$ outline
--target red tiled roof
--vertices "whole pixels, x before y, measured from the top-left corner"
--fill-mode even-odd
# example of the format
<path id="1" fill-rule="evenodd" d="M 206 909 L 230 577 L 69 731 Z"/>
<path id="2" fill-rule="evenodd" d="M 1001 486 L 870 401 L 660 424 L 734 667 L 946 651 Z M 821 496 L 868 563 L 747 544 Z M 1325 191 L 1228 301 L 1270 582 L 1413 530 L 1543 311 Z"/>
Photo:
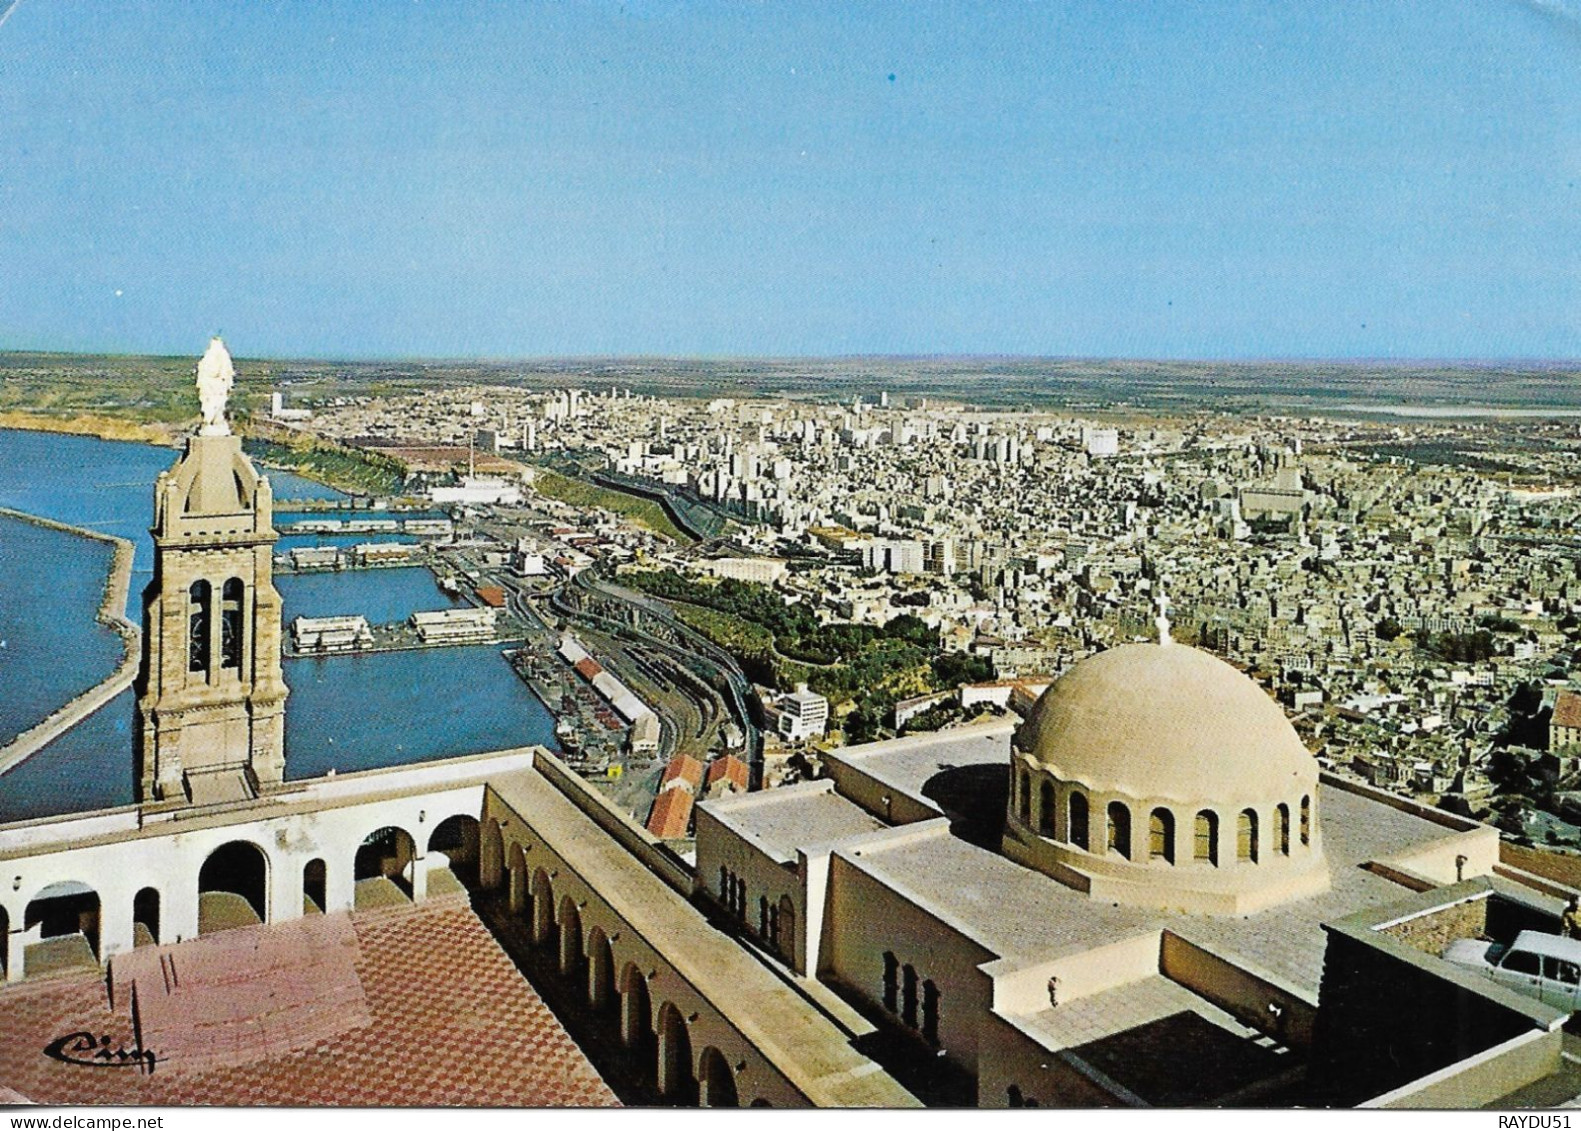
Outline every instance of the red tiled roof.
<path id="1" fill-rule="evenodd" d="M 660 793 L 653 804 L 646 827 L 650 833 L 662 839 L 673 839 L 686 836 L 694 804 L 692 793 L 682 789 L 671 789 Z"/>
<path id="2" fill-rule="evenodd" d="M 498 608 L 504 607 L 506 603 L 505 591 L 502 587 L 494 586 L 481 586 L 476 589 L 477 596 L 486 606 Z"/>
<path id="3" fill-rule="evenodd" d="M 1562 727 L 1581 728 L 1581 694 L 1569 690 L 1558 693 L 1552 716 L 1552 725 Z"/>
<path id="4" fill-rule="evenodd" d="M 271 999 L 260 997 L 253 1003 L 264 1046 L 234 1064 L 183 1062 L 181 1050 L 172 1048 L 152 1073 L 85 1068 L 51 1058 L 43 1051 L 52 1041 L 77 1029 L 110 1036 L 117 1046 L 132 1047 L 135 1039 L 127 1007 L 110 1008 L 104 975 L 95 972 L 0 988 L 0 1076 L 5 1082 L 0 1101 L 16 1092 L 47 1105 L 389 1106 L 614 1106 L 616 1097 L 471 909 L 448 900 L 404 909 L 353 913 L 349 918 L 357 937 L 355 971 L 373 1022 L 297 1049 L 287 1033 L 277 1040 Z M 205 952 L 209 937 L 159 950 L 174 954 L 178 964 Z M 277 931 L 272 925 L 227 932 L 226 947 Z"/>
<path id="5" fill-rule="evenodd" d="M 574 663 L 574 669 L 585 679 L 590 682 L 597 676 L 603 672 L 603 668 L 595 661 L 590 658 L 586 657 Z"/>
<path id="6" fill-rule="evenodd" d="M 688 755 L 678 755 L 667 764 L 661 778 L 660 787 L 661 791 L 673 784 L 682 784 L 694 791 L 702 783 L 704 768 L 700 761 Z"/>
<path id="7" fill-rule="evenodd" d="M 749 768 L 744 762 L 732 755 L 726 755 L 710 762 L 707 772 L 707 784 L 712 787 L 721 782 L 729 782 L 742 791 L 748 790 L 750 777 Z"/>

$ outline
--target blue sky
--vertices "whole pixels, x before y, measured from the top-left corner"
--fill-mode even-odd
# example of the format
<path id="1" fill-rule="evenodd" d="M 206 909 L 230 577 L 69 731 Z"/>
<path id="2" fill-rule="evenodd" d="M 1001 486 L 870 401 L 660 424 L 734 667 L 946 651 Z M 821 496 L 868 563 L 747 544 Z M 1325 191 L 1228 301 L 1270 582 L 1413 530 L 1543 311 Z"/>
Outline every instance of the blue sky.
<path id="1" fill-rule="evenodd" d="M 1581 358 L 1581 0 L 1290 3 L 487 3 L 0 2 L 0 238 L 0 347 L 196 353 L 218 328 L 241 356 L 809 355 L 918 353 L 1133 357 Z"/>

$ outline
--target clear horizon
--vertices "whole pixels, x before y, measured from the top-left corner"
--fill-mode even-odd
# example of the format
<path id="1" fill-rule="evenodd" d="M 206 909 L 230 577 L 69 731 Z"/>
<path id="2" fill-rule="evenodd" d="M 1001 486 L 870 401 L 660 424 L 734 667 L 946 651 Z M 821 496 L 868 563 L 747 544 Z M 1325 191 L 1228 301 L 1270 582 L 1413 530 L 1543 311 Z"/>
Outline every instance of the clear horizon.
<path id="1" fill-rule="evenodd" d="M 270 360 L 498 362 L 589 359 L 999 358 L 1136 362 L 1565 365 L 1581 353 L 1581 0 L 1347 6 L 1219 0 L 1185 9 L 1084 4 L 589 4 L 433 5 L 146 3 L 108 9 L 74 0 L 0 0 L 0 265 L 0 350 L 186 357 L 220 327 L 239 356 Z"/>

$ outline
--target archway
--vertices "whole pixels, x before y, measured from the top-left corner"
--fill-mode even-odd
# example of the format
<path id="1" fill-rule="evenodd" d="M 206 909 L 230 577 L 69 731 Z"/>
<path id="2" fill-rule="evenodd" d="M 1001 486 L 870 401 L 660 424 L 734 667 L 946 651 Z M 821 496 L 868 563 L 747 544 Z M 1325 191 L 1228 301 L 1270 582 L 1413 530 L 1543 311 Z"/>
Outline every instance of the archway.
<path id="1" fill-rule="evenodd" d="M 522 914 L 527 910 L 529 901 L 529 878 L 524 851 L 519 843 L 513 843 L 510 848 L 508 870 L 508 909 L 514 915 Z"/>
<path id="2" fill-rule="evenodd" d="M 258 925 L 268 920 L 268 863 L 266 855 L 258 845 L 248 841 L 231 841 L 214 850 L 204 862 L 199 875 L 199 935 L 239 927 Z"/>
<path id="3" fill-rule="evenodd" d="M 646 979 L 635 964 L 629 964 L 622 970 L 621 985 L 621 1036 L 623 1044 L 630 1048 L 636 1048 L 652 1031 L 651 1003 Z"/>
<path id="4" fill-rule="evenodd" d="M 685 1105 L 695 1102 L 696 1081 L 693 1075 L 692 1058 L 689 1032 L 684 1017 L 673 1003 L 665 1002 L 659 1012 L 657 1030 L 658 1044 L 657 1077 L 660 1094 L 668 1101 Z"/>
<path id="5" fill-rule="evenodd" d="M 134 947 L 159 944 L 160 939 L 160 892 L 152 887 L 145 887 L 137 892 L 133 901 L 133 935 Z"/>
<path id="6" fill-rule="evenodd" d="M 79 881 L 62 881 L 45 886 L 27 905 L 24 912 L 24 930 L 32 945 L 25 946 L 23 971 L 26 976 L 99 964 L 101 900 L 95 889 Z"/>
<path id="7" fill-rule="evenodd" d="M 415 847 L 412 837 L 403 829 L 393 826 L 385 826 L 368 835 L 357 849 L 354 861 L 355 906 L 359 909 L 402 904 L 412 901 L 415 864 Z"/>
<path id="8" fill-rule="evenodd" d="M 560 906 L 559 927 L 559 969 L 561 974 L 574 982 L 581 971 L 584 956 L 582 948 L 581 926 L 579 910 L 569 895 L 562 899 Z"/>
<path id="9" fill-rule="evenodd" d="M 8 963 L 10 959 L 10 930 L 9 915 L 5 907 L 0 907 L 0 982 L 5 981 L 8 973 Z"/>
<path id="10" fill-rule="evenodd" d="M 602 928 L 595 926 L 590 929 L 588 937 L 588 1001 L 596 1012 L 606 1013 L 613 1002 L 614 962 L 611 944 Z"/>
<path id="11" fill-rule="evenodd" d="M 701 1053 L 698 1066 L 699 1098 L 700 1106 L 712 1108 L 731 1108 L 739 1106 L 739 1102 L 733 1072 L 729 1063 L 717 1048 L 708 1045 Z"/>
<path id="12" fill-rule="evenodd" d="M 469 891 L 478 890 L 479 883 L 480 824 L 476 818 L 463 814 L 457 814 L 446 819 L 436 826 L 428 841 L 427 853 L 441 853 L 448 862 L 448 872 L 462 889 Z M 445 871 L 431 871 L 429 875 L 429 894 L 443 894 Z"/>
<path id="13" fill-rule="evenodd" d="M 327 868 L 323 859 L 317 857 L 306 864 L 303 871 L 303 914 L 321 914 L 327 910 Z"/>
<path id="14" fill-rule="evenodd" d="M 492 890 L 501 884 L 505 858 L 502 830 L 499 821 L 491 817 L 483 823 L 480 836 L 479 885 L 486 890 Z"/>
<path id="15" fill-rule="evenodd" d="M 549 941 L 554 927 L 554 894 L 552 884 L 546 872 L 540 868 L 534 872 L 531 887 L 532 915 L 532 942 L 540 946 Z"/>

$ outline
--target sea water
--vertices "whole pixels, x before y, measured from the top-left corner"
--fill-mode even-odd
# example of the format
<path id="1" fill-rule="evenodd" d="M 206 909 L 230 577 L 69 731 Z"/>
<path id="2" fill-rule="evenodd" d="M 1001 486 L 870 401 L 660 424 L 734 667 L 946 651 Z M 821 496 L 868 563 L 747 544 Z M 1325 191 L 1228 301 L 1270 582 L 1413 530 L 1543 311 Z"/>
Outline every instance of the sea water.
<path id="1" fill-rule="evenodd" d="M 532 744 L 553 745 L 553 716 L 512 672 L 495 646 L 479 646 L 285 661 L 284 676 L 292 692 L 286 711 L 287 778 L 299 778 Z M 95 621 L 111 556 L 105 543 L 0 516 L 0 744 L 34 724 L 112 672 L 119 658 L 119 637 Z M 128 538 L 136 548 L 129 617 L 138 622 L 142 590 L 151 578 L 153 481 L 178 458 L 175 450 L 138 443 L 0 429 L 0 505 Z M 126 692 L 0 778 L 0 821 L 93 809 L 133 801 L 131 751 L 132 695 Z M 425 568 L 400 568 L 277 577 L 287 628 L 294 615 L 362 614 L 375 624 L 404 620 L 411 612 L 454 605 Z M 267 471 L 277 498 L 343 498 L 331 489 L 285 472 Z"/>

